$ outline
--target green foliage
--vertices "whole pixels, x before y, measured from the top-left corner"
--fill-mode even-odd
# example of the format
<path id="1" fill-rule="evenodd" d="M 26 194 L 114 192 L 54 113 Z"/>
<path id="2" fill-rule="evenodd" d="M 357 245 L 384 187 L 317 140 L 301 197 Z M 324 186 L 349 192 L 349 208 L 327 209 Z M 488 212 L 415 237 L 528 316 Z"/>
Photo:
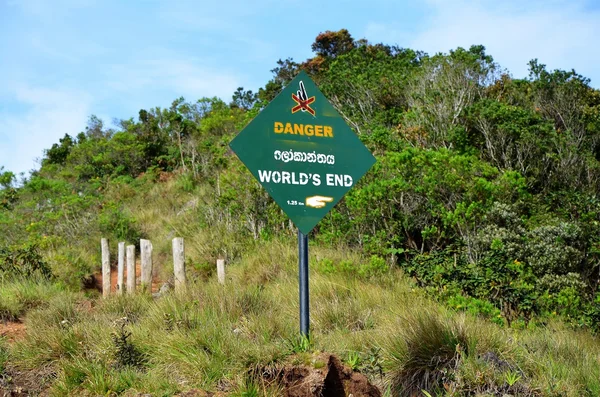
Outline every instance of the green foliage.
<path id="1" fill-rule="evenodd" d="M 0 337 L 0 380 L 3 379 L 4 375 L 5 367 L 6 363 L 8 360 L 8 350 L 5 344 L 6 343 L 3 337 Z"/>
<path id="2" fill-rule="evenodd" d="M 117 330 L 111 334 L 115 350 L 114 354 L 115 362 L 115 366 L 118 368 L 130 367 L 139 369 L 143 367 L 146 361 L 146 358 L 136 345 L 131 342 L 131 333 L 124 328 L 128 325 L 126 321 L 123 321 L 117 325 Z"/>
<path id="3" fill-rule="evenodd" d="M 511 387 L 517 383 L 522 377 L 518 372 L 508 371 L 505 374 L 505 379 L 509 387 Z"/>
<path id="4" fill-rule="evenodd" d="M 30 278 L 39 277 L 48 278 L 52 275 L 50 268 L 44 260 L 37 246 L 33 244 L 29 243 L 19 247 L 0 248 L 0 277 L 4 279 L 13 278 Z"/>
<path id="5" fill-rule="evenodd" d="M 49 280 L 32 278 L 26 279 L 14 279 L 4 280 L 0 279 L 0 321 L 17 321 L 28 311 L 35 308 L 43 306 L 52 300 L 55 296 L 70 296 L 59 284 L 49 282 Z"/>
<path id="6" fill-rule="evenodd" d="M 237 261 L 254 247 L 294 237 L 295 228 L 266 192 L 227 148 L 232 137 L 261 111 L 301 69 L 308 72 L 359 137 L 377 155 L 377 164 L 339 203 L 313 232 L 315 246 L 359 250 L 365 257 L 319 256 L 314 267 L 322 276 L 385 286 L 398 265 L 429 293 L 453 309 L 483 316 L 498 324 L 547 323 L 557 317 L 574 326 L 600 330 L 599 292 L 600 230 L 600 91 L 589 86 L 589 80 L 573 71 L 549 70 L 536 60 L 531 62 L 528 79 L 515 79 L 504 73 L 482 45 L 431 55 L 415 50 L 354 39 L 346 29 L 319 33 L 312 46 L 315 56 L 299 63 L 289 58 L 276 62 L 272 78 L 256 94 L 239 87 L 229 104 L 218 98 L 175 99 L 169 107 L 141 109 L 135 118 L 120 120 L 114 128 L 107 128 L 99 118 L 91 116 L 83 133 L 70 132 L 45 152 L 41 168 L 17 184 L 14 173 L 0 169 L 0 272 L 5 280 L 53 273 L 57 283 L 78 290 L 98 266 L 98 238 L 136 242 L 141 236 L 167 242 L 175 233 L 191 241 L 189 262 L 198 280 L 212 280 L 216 257 Z M 243 316 L 257 316 L 276 302 L 263 290 L 284 273 L 277 252 L 272 257 L 260 259 L 272 269 L 247 274 L 248 285 L 231 300 Z M 366 330 L 376 326 L 376 315 L 345 298 L 331 297 L 331 310 L 317 311 L 317 324 L 323 332 Z M 132 374 L 98 365 L 84 372 L 87 379 L 95 379 L 93 390 L 103 392 L 131 381 Z M 105 305 L 103 310 L 143 317 L 144 300 L 129 304 L 116 301 Z M 23 304 L 3 295 L 2 308 L 5 318 L 16 318 L 40 302 Z M 215 376 L 204 363 L 194 362 L 210 378 Z M 172 329 L 178 321 L 188 324 L 183 316 L 174 314 Z M 219 357 L 211 363 L 216 368 L 225 368 Z M 113 380 L 101 383 L 102 374 Z"/>
<path id="7" fill-rule="evenodd" d="M 75 142 L 71 136 L 65 133 L 65 136 L 59 140 L 59 144 L 53 144 L 51 148 L 46 151 L 45 155 L 44 164 L 51 164 L 64 165 L 72 149 L 75 144 Z"/>
<path id="8" fill-rule="evenodd" d="M 116 239 L 125 241 L 136 242 L 143 237 L 142 234 L 137 227 L 135 219 L 128 214 L 116 203 L 109 203 L 104 206 L 98 216 L 99 231 L 105 236 L 114 236 Z"/>
<path id="9" fill-rule="evenodd" d="M 15 179 L 15 174 L 9 171 L 3 171 L 4 167 L 0 166 L 0 211 L 4 210 L 8 210 L 12 209 L 13 205 L 17 200 L 17 190 L 13 186 Z"/>
<path id="10" fill-rule="evenodd" d="M 312 349 L 313 345 L 309 337 L 305 335 L 297 335 L 287 340 L 289 347 L 291 353 L 306 353 Z"/>
<path id="11" fill-rule="evenodd" d="M 389 267 L 384 259 L 378 256 L 372 255 L 368 263 L 361 266 L 358 271 L 359 275 L 368 278 L 385 274 L 389 269 Z"/>
<path id="12" fill-rule="evenodd" d="M 345 361 L 348 366 L 354 371 L 358 370 L 361 363 L 360 356 L 358 352 L 350 351 L 352 352 L 349 352 Z"/>

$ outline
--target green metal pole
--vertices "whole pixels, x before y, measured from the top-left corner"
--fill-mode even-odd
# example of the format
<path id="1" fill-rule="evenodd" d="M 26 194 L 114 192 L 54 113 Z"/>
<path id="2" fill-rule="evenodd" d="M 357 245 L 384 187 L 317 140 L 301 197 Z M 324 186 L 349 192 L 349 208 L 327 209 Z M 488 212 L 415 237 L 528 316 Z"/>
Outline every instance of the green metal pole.
<path id="1" fill-rule="evenodd" d="M 309 283 L 308 260 L 308 236 L 298 230 L 299 261 L 299 291 L 300 313 L 300 331 L 303 336 L 309 337 Z"/>

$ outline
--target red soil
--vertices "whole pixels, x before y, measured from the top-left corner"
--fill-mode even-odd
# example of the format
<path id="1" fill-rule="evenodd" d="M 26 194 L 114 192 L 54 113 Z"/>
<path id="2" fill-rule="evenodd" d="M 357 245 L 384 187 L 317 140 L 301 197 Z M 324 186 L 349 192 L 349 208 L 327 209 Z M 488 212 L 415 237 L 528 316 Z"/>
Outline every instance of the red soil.
<path id="1" fill-rule="evenodd" d="M 21 340 L 25 337 L 26 333 L 26 328 L 24 324 L 20 322 L 0 322 L 0 337 L 5 338 L 11 343 L 16 341 Z"/>
<path id="2" fill-rule="evenodd" d="M 116 293 L 117 289 L 117 285 L 118 271 L 116 267 L 111 267 L 111 292 Z M 94 281 L 93 287 L 102 293 L 102 276 L 101 272 L 97 272 L 93 275 Z M 162 284 L 161 280 L 159 280 L 157 276 L 153 275 L 152 283 L 151 292 L 158 292 Z M 141 274 L 141 265 L 139 261 L 136 261 L 136 290 L 139 289 Z M 127 276 L 127 270 L 125 267 L 124 272 L 124 288 L 126 288 Z"/>

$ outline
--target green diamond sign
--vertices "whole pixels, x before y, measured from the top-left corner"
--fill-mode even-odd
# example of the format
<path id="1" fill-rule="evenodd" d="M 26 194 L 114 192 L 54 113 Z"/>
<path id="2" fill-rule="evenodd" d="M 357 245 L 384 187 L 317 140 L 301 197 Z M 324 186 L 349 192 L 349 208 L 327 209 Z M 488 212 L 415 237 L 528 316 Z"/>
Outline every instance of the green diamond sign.
<path id="1" fill-rule="evenodd" d="M 314 227 L 375 163 L 375 159 L 305 72 L 301 72 L 268 106 L 259 113 L 251 123 L 238 134 L 230 144 L 231 148 L 304 235 L 308 234 Z"/>

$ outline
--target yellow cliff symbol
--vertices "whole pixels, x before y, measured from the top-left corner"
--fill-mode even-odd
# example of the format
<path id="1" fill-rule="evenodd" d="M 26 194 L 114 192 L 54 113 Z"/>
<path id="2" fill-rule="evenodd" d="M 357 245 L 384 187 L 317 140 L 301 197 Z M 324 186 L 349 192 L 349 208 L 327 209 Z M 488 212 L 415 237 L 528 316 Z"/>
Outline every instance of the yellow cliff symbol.
<path id="1" fill-rule="evenodd" d="M 317 195 L 315 196 L 307 197 L 306 200 L 306 205 L 307 207 L 318 208 L 322 208 L 328 203 L 333 201 L 333 197 L 321 196 Z"/>

